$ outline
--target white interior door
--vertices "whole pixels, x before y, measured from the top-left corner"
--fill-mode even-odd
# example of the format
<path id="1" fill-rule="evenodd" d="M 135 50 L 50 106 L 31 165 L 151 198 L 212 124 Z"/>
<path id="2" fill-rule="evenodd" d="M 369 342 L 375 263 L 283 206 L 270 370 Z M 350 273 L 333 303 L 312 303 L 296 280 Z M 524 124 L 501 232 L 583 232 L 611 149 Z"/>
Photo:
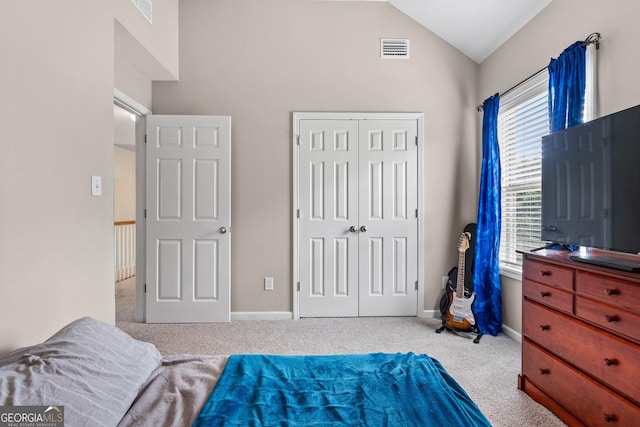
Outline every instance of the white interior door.
<path id="1" fill-rule="evenodd" d="M 359 125 L 359 214 L 360 231 L 359 236 L 359 316 L 415 316 L 417 312 L 418 275 L 417 256 L 418 211 L 417 170 L 417 120 L 362 120 Z"/>
<path id="2" fill-rule="evenodd" d="M 300 317 L 337 316 L 341 317 L 358 316 L 358 205 L 357 201 L 358 147 L 358 122 L 354 120 L 301 120 L 300 127 L 299 151 L 301 170 L 299 178 L 300 197 L 299 201 L 300 245 Z"/>
<path id="3" fill-rule="evenodd" d="M 418 235 L 419 201 L 417 140 L 419 120 L 415 118 L 407 119 L 341 118 L 323 119 L 310 117 L 298 121 L 297 163 L 294 167 L 298 205 L 296 237 L 297 258 L 298 312 L 300 317 L 373 316 L 414 316 L 418 314 L 419 240 Z"/>
<path id="4" fill-rule="evenodd" d="M 147 322 L 169 323 L 230 321 L 230 138 L 231 117 L 203 116 L 175 116 L 149 115 L 147 119 L 147 154 L 146 159 L 147 209 L 146 318 Z"/>

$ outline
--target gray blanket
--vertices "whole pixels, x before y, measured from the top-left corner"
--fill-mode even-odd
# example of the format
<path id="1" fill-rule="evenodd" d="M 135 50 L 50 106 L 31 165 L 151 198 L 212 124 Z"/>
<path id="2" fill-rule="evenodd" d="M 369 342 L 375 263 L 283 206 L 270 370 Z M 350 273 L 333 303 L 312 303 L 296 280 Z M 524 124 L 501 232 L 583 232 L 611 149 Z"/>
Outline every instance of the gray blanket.
<path id="1" fill-rule="evenodd" d="M 43 343 L 16 350 L 0 357 L 0 406 L 41 406 L 56 405 L 63 408 L 65 426 L 182 426 L 191 425 L 199 413 L 225 367 L 228 356 L 194 356 L 186 355 L 162 357 L 153 345 L 132 338 L 114 326 L 86 317 L 70 323 Z"/>
<path id="2" fill-rule="evenodd" d="M 127 413 L 122 419 L 119 426 L 191 426 L 211 393 L 225 367 L 229 356 L 203 356 L 180 355 L 164 357 L 158 368 L 152 373 L 147 381 L 142 387 L 138 396 Z"/>

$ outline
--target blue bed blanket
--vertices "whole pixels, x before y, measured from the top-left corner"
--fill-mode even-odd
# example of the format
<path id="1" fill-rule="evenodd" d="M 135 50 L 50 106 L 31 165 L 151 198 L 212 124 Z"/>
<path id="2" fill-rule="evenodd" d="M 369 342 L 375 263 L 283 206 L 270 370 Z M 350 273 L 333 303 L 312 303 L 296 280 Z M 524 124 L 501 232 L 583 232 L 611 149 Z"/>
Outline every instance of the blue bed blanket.
<path id="1" fill-rule="evenodd" d="M 318 356 L 238 355 L 231 356 L 222 375 L 196 420 L 194 426 L 407 426 L 491 426 L 476 405 L 437 360 L 426 355 L 374 353 L 376 354 Z"/>

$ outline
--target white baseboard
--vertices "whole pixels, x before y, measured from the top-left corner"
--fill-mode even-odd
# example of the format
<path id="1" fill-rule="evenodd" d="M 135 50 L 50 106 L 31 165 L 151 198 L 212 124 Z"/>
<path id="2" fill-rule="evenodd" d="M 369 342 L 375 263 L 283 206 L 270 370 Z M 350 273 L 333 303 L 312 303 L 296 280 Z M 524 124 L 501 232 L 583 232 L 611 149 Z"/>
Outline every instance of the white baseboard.
<path id="1" fill-rule="evenodd" d="M 503 324 L 502 327 L 502 332 L 509 337 L 520 343 L 522 342 L 522 334 L 513 329 Z"/>
<path id="2" fill-rule="evenodd" d="M 231 321 L 256 320 L 293 320 L 293 312 L 231 312 Z M 514 340 L 520 343 L 522 342 L 522 337 L 520 333 L 513 329 L 503 324 L 502 327 L 502 333 Z M 440 310 L 424 310 L 419 317 L 426 318 L 440 318 Z"/>
<path id="3" fill-rule="evenodd" d="M 440 319 L 440 317 L 441 315 L 439 310 L 425 310 L 421 313 L 423 314 L 419 317 L 426 318 L 436 318 Z"/>
<path id="4" fill-rule="evenodd" d="M 293 312 L 231 312 L 231 321 L 250 320 L 293 320 Z M 424 310 L 419 317 L 428 318 L 440 318 L 440 310 Z"/>
<path id="5" fill-rule="evenodd" d="M 293 319 L 293 312 L 231 312 L 231 321 L 254 320 L 289 320 Z"/>

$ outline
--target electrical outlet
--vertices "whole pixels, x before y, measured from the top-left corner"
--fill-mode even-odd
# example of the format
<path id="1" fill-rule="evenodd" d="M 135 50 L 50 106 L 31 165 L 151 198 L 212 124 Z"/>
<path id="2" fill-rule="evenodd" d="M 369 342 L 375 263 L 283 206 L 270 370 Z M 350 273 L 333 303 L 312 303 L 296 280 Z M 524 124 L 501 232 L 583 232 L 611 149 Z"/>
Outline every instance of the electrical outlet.
<path id="1" fill-rule="evenodd" d="M 264 280 L 264 290 L 267 291 L 273 291 L 274 289 L 274 279 L 271 277 L 265 277 Z"/>
<path id="2" fill-rule="evenodd" d="M 442 276 L 442 289 L 445 289 L 447 285 L 448 280 L 448 276 Z"/>

